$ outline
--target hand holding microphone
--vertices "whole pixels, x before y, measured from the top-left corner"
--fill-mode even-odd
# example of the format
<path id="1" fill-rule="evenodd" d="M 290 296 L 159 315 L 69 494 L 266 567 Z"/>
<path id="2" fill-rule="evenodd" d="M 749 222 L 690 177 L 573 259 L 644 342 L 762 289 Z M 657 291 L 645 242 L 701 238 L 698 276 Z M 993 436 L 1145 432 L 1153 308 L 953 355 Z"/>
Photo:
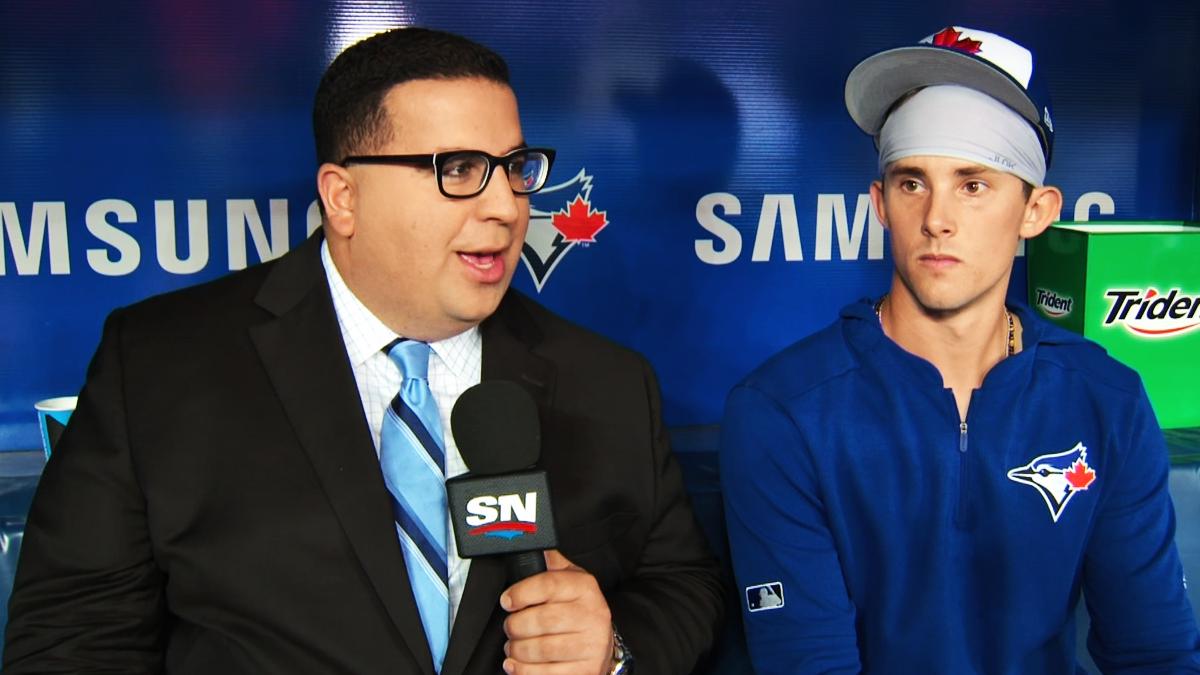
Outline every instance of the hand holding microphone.
<path id="1" fill-rule="evenodd" d="M 511 586 L 502 593 L 499 604 L 511 614 L 506 620 L 505 672 L 513 673 L 537 673 L 548 664 L 570 668 L 553 672 L 609 673 L 613 654 L 613 633 L 610 610 L 595 578 L 554 549 L 557 541 L 545 471 L 532 468 L 540 456 L 540 431 L 536 405 L 523 388 L 512 382 L 492 380 L 468 389 L 457 401 L 451 415 L 451 428 L 456 443 L 470 473 L 447 481 L 448 500 L 459 555 L 466 558 L 488 555 L 505 555 Z"/>
<path id="2" fill-rule="evenodd" d="M 511 613 L 505 622 L 505 631 L 507 636 L 505 670 L 510 673 L 535 672 L 561 672 L 607 674 L 611 671 L 613 651 L 613 630 L 610 610 L 595 578 L 556 550 L 548 550 L 545 554 L 548 565 L 547 572 L 523 580 L 509 587 L 501 596 L 500 605 Z M 561 666 L 571 666 L 570 670 L 554 671 L 524 670 L 528 665 L 552 663 Z"/>

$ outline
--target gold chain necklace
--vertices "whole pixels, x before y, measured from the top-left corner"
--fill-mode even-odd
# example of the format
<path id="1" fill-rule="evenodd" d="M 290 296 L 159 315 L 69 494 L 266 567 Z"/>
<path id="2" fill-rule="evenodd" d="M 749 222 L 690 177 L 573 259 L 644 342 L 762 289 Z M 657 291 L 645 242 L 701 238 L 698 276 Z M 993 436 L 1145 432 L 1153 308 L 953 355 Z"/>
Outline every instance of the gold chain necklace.
<path id="1" fill-rule="evenodd" d="M 1007 325 L 1006 357 L 1011 356 L 1015 353 L 1016 346 L 1015 327 L 1014 318 L 1004 305 L 1003 310 Z M 889 294 L 884 294 L 874 305 L 874 311 L 882 329 L 882 318 L 881 311 L 883 305 Z"/>

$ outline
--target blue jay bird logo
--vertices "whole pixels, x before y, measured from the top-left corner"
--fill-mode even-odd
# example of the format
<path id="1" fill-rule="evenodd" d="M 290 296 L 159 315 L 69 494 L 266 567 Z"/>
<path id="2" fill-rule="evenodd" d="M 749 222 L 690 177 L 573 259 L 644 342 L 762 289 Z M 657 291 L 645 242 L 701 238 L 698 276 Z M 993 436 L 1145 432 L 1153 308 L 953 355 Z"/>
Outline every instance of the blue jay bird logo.
<path id="1" fill-rule="evenodd" d="M 1088 488 L 1096 478 L 1096 472 L 1087 464 L 1087 448 L 1081 442 L 1077 442 L 1074 447 L 1066 451 L 1038 456 L 1024 466 L 1012 469 L 1007 474 L 1008 478 L 1018 483 L 1030 486 L 1036 489 L 1045 502 L 1055 524 L 1075 494 Z"/>
<path id="2" fill-rule="evenodd" d="M 539 294 L 550 276 L 562 260 L 577 244 L 586 247 L 595 242 L 597 233 L 608 225 L 607 211 L 596 210 L 592 205 L 591 196 L 593 177 L 582 168 L 574 177 L 560 184 L 545 187 L 532 197 L 529 223 L 522 251 L 522 258 Z"/>

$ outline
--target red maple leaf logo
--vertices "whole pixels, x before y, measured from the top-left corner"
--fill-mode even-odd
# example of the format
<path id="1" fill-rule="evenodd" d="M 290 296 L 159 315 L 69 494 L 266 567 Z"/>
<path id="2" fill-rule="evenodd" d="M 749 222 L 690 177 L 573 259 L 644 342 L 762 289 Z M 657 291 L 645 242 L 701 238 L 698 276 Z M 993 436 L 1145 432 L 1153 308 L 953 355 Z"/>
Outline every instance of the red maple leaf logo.
<path id="1" fill-rule="evenodd" d="M 1090 468 L 1082 458 L 1077 460 L 1071 467 L 1069 471 L 1065 472 L 1064 476 L 1073 489 L 1080 490 L 1086 490 L 1091 483 L 1096 479 L 1095 471 Z"/>
<path id="2" fill-rule="evenodd" d="M 953 27 L 947 27 L 934 36 L 932 45 L 950 48 L 972 54 L 978 53 L 981 49 L 981 43 L 980 41 L 962 37 L 961 33 Z"/>
<path id="3" fill-rule="evenodd" d="M 606 211 L 593 210 L 588 202 L 580 194 L 566 208 L 557 212 L 552 215 L 552 224 L 564 237 L 567 242 L 591 243 L 595 241 L 595 235 L 608 224 Z"/>

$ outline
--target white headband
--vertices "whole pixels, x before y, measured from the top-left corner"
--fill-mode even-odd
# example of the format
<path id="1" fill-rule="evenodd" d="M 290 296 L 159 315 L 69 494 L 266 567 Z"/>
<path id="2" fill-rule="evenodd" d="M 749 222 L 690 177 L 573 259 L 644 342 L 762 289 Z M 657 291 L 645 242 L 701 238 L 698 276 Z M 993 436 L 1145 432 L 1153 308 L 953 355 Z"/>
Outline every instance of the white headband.
<path id="1" fill-rule="evenodd" d="M 1010 173 L 1038 187 L 1043 186 L 1047 165 L 1036 133 L 1030 124 L 1016 112 L 989 96 L 973 89 L 951 85 L 937 85 L 920 90 L 888 116 L 879 134 L 879 168 L 881 176 L 889 164 L 899 159 L 915 156 L 937 156 L 957 158 Z"/>

